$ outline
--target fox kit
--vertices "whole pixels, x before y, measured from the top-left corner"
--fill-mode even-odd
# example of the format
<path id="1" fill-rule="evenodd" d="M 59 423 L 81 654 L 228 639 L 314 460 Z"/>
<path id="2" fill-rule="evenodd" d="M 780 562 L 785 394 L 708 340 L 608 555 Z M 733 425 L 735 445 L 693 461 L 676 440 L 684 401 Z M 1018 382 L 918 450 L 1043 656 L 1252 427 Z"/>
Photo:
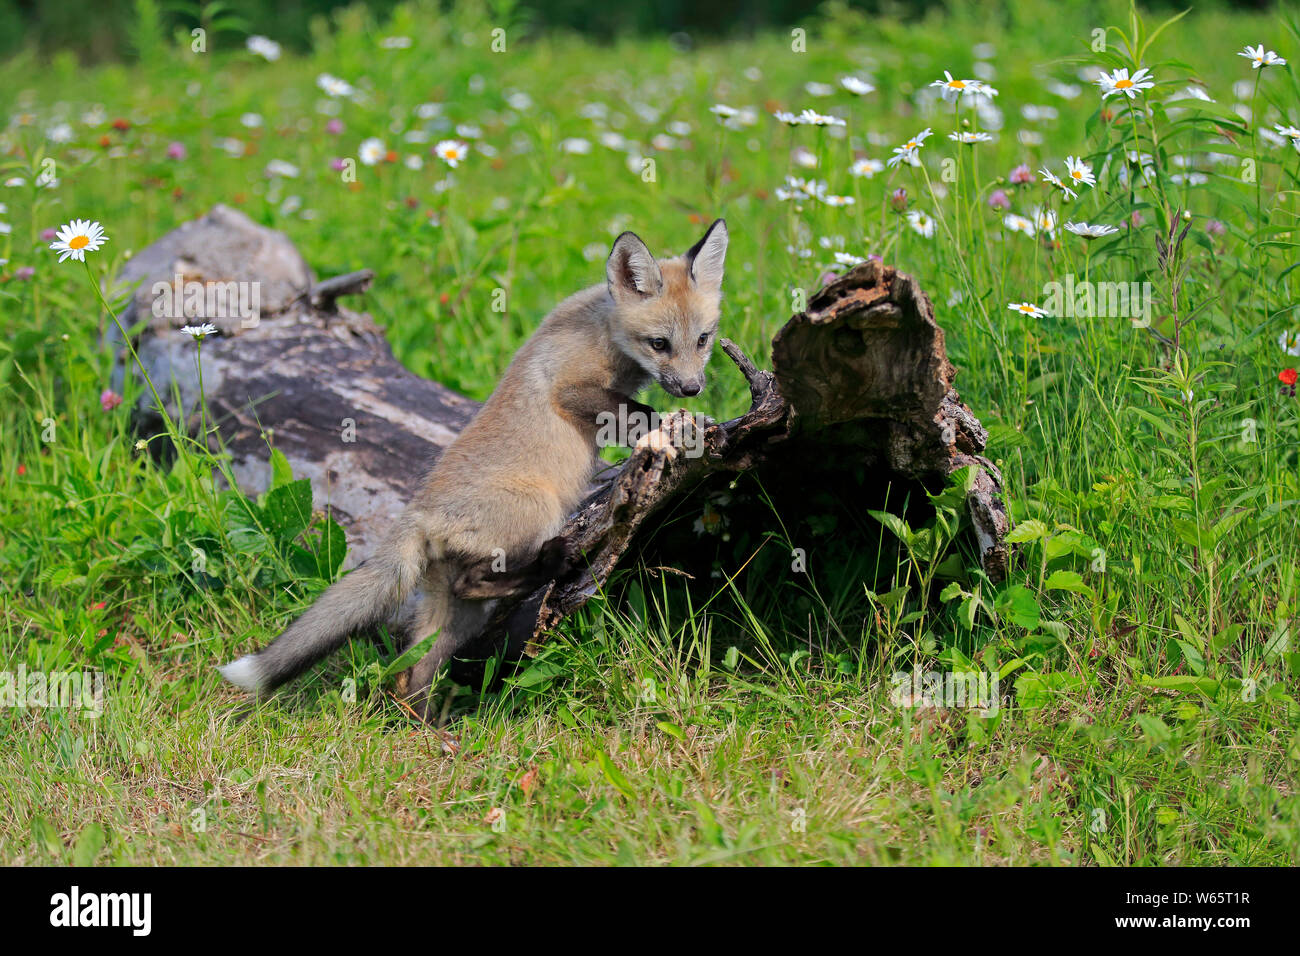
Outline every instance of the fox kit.
<path id="1" fill-rule="evenodd" d="M 556 535 L 584 495 L 598 458 L 598 420 L 629 411 L 652 412 L 630 397 L 655 380 L 672 396 L 696 396 L 705 387 L 705 367 L 716 339 L 728 232 L 721 218 L 683 256 L 656 260 L 642 240 L 629 231 L 617 237 L 606 263 L 606 281 L 561 301 L 515 356 L 489 400 L 442 455 L 374 555 L 336 583 L 270 645 L 220 668 L 226 679 L 251 692 L 268 692 L 341 647 L 355 631 L 400 618 L 408 648 L 438 631 L 432 648 L 405 676 L 405 692 L 425 717 L 431 681 L 452 656 L 483 628 L 494 602 L 455 598 L 451 586 L 465 567 L 504 554 L 510 567 L 529 560 L 543 543 Z"/>

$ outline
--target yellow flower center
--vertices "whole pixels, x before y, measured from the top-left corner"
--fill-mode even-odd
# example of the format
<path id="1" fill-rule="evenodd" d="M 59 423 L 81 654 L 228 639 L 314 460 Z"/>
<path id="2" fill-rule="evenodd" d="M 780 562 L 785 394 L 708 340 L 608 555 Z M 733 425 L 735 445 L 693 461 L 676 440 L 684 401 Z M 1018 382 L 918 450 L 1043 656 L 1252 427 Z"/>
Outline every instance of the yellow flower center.
<path id="1" fill-rule="evenodd" d="M 1133 82 L 1128 79 L 1121 79 L 1116 81 L 1115 86 L 1118 89 L 1125 89 L 1133 86 Z"/>
<path id="2" fill-rule="evenodd" d="M 964 89 L 966 85 L 964 81 L 954 79 L 949 82 L 949 87 L 955 89 Z"/>
<path id="3" fill-rule="evenodd" d="M 71 239 L 68 244 L 71 249 L 77 250 L 86 247 L 89 243 L 89 237 L 82 235 L 78 235 Z"/>
<path id="4" fill-rule="evenodd" d="M 1071 172 L 1072 179 L 1080 180 L 1084 177 L 1081 171 L 1076 170 Z"/>

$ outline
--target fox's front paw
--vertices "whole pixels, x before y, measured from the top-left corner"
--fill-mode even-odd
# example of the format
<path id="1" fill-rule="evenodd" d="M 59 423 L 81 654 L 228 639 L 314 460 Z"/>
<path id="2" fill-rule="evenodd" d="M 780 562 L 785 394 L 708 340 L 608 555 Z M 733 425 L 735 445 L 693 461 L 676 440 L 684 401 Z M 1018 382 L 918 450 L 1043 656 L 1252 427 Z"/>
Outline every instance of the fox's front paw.
<path id="1" fill-rule="evenodd" d="M 675 459 L 677 455 L 667 421 L 660 428 L 648 432 L 637 441 L 635 447 L 638 451 L 644 448 L 648 448 L 655 452 L 663 451 L 669 461 Z"/>

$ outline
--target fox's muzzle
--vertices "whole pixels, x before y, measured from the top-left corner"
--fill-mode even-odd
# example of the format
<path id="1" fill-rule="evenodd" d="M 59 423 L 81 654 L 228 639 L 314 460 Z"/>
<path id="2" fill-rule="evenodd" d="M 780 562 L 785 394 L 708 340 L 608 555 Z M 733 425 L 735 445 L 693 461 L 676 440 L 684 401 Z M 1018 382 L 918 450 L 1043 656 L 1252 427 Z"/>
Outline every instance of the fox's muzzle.
<path id="1" fill-rule="evenodd" d="M 702 392 L 706 382 L 706 376 L 702 373 L 700 375 L 685 381 L 667 377 L 661 378 L 660 383 L 667 392 L 676 397 L 694 397 Z"/>

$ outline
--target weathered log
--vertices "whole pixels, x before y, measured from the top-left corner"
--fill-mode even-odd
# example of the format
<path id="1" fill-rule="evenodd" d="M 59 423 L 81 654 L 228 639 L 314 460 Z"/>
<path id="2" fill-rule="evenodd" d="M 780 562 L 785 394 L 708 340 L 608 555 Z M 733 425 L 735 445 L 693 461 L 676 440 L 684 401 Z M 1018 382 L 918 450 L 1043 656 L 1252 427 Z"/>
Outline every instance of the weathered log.
<path id="1" fill-rule="evenodd" d="M 840 472 L 867 471 L 877 483 L 904 482 L 935 490 L 957 469 L 972 464 L 977 474 L 967 500 L 973 533 L 985 572 L 996 581 L 1006 573 L 1006 521 L 997 469 L 981 455 L 988 435 L 951 386 L 955 374 L 930 302 L 913 278 L 875 262 L 863 263 L 822 289 L 773 338 L 772 372 L 760 370 L 729 340 L 721 348 L 749 382 L 751 409 L 738 419 L 704 425 L 697 456 L 676 450 L 686 429 L 700 427 L 685 412 L 667 416 L 662 427 L 670 446 L 638 447 L 621 466 L 607 469 L 563 530 L 531 563 L 499 572 L 488 561 L 465 572 L 455 586 L 462 597 L 498 599 L 491 622 L 465 656 L 531 653 L 561 621 L 588 602 L 631 557 L 670 506 L 742 473 L 753 472 L 778 487 L 834 482 Z M 168 410 L 194 423 L 199 391 L 191 340 L 178 328 L 207 320 L 223 333 L 202 344 L 203 384 L 209 407 L 241 488 L 259 494 L 269 483 L 267 439 L 286 454 L 296 475 L 312 478 L 316 508 L 329 509 L 348 533 L 350 564 L 364 559 L 411 494 L 422 473 L 472 416 L 478 404 L 402 368 L 369 317 L 338 307 L 336 298 L 365 289 L 373 275 L 368 271 L 318 282 L 287 238 L 219 205 L 203 218 L 178 228 L 130 260 L 120 279 L 140 282 L 126 322 L 148 319 L 137 349 L 163 394 L 179 389 L 181 404 Z M 160 309 L 161 283 L 193 282 L 199 290 L 231 282 L 253 284 L 260 296 L 260 314 L 213 314 L 208 301 Z M 663 563 L 687 557 L 669 552 Z"/>
<path id="2" fill-rule="evenodd" d="M 125 327 L 147 321 L 136 348 L 172 415 L 198 433 L 198 382 L 194 341 L 179 328 L 209 322 L 221 331 L 203 342 L 201 356 L 208 411 L 230 456 L 235 479 L 250 495 L 265 491 L 270 481 L 268 441 L 285 454 L 296 476 L 311 478 L 314 508 L 329 511 L 348 533 L 348 567 L 364 559 L 416 489 L 424 472 L 476 412 L 478 403 L 408 371 L 393 355 L 383 334 L 369 317 L 338 306 L 338 297 L 364 291 L 374 274 L 368 270 L 318 282 L 286 235 L 257 225 L 240 212 L 218 205 L 202 218 L 180 226 L 131 258 L 118 278 L 119 283 L 140 283 L 123 318 Z M 148 394 L 141 398 L 138 427 L 148 433 L 161 424 Z M 126 365 L 118 354 L 118 388 Z"/>

